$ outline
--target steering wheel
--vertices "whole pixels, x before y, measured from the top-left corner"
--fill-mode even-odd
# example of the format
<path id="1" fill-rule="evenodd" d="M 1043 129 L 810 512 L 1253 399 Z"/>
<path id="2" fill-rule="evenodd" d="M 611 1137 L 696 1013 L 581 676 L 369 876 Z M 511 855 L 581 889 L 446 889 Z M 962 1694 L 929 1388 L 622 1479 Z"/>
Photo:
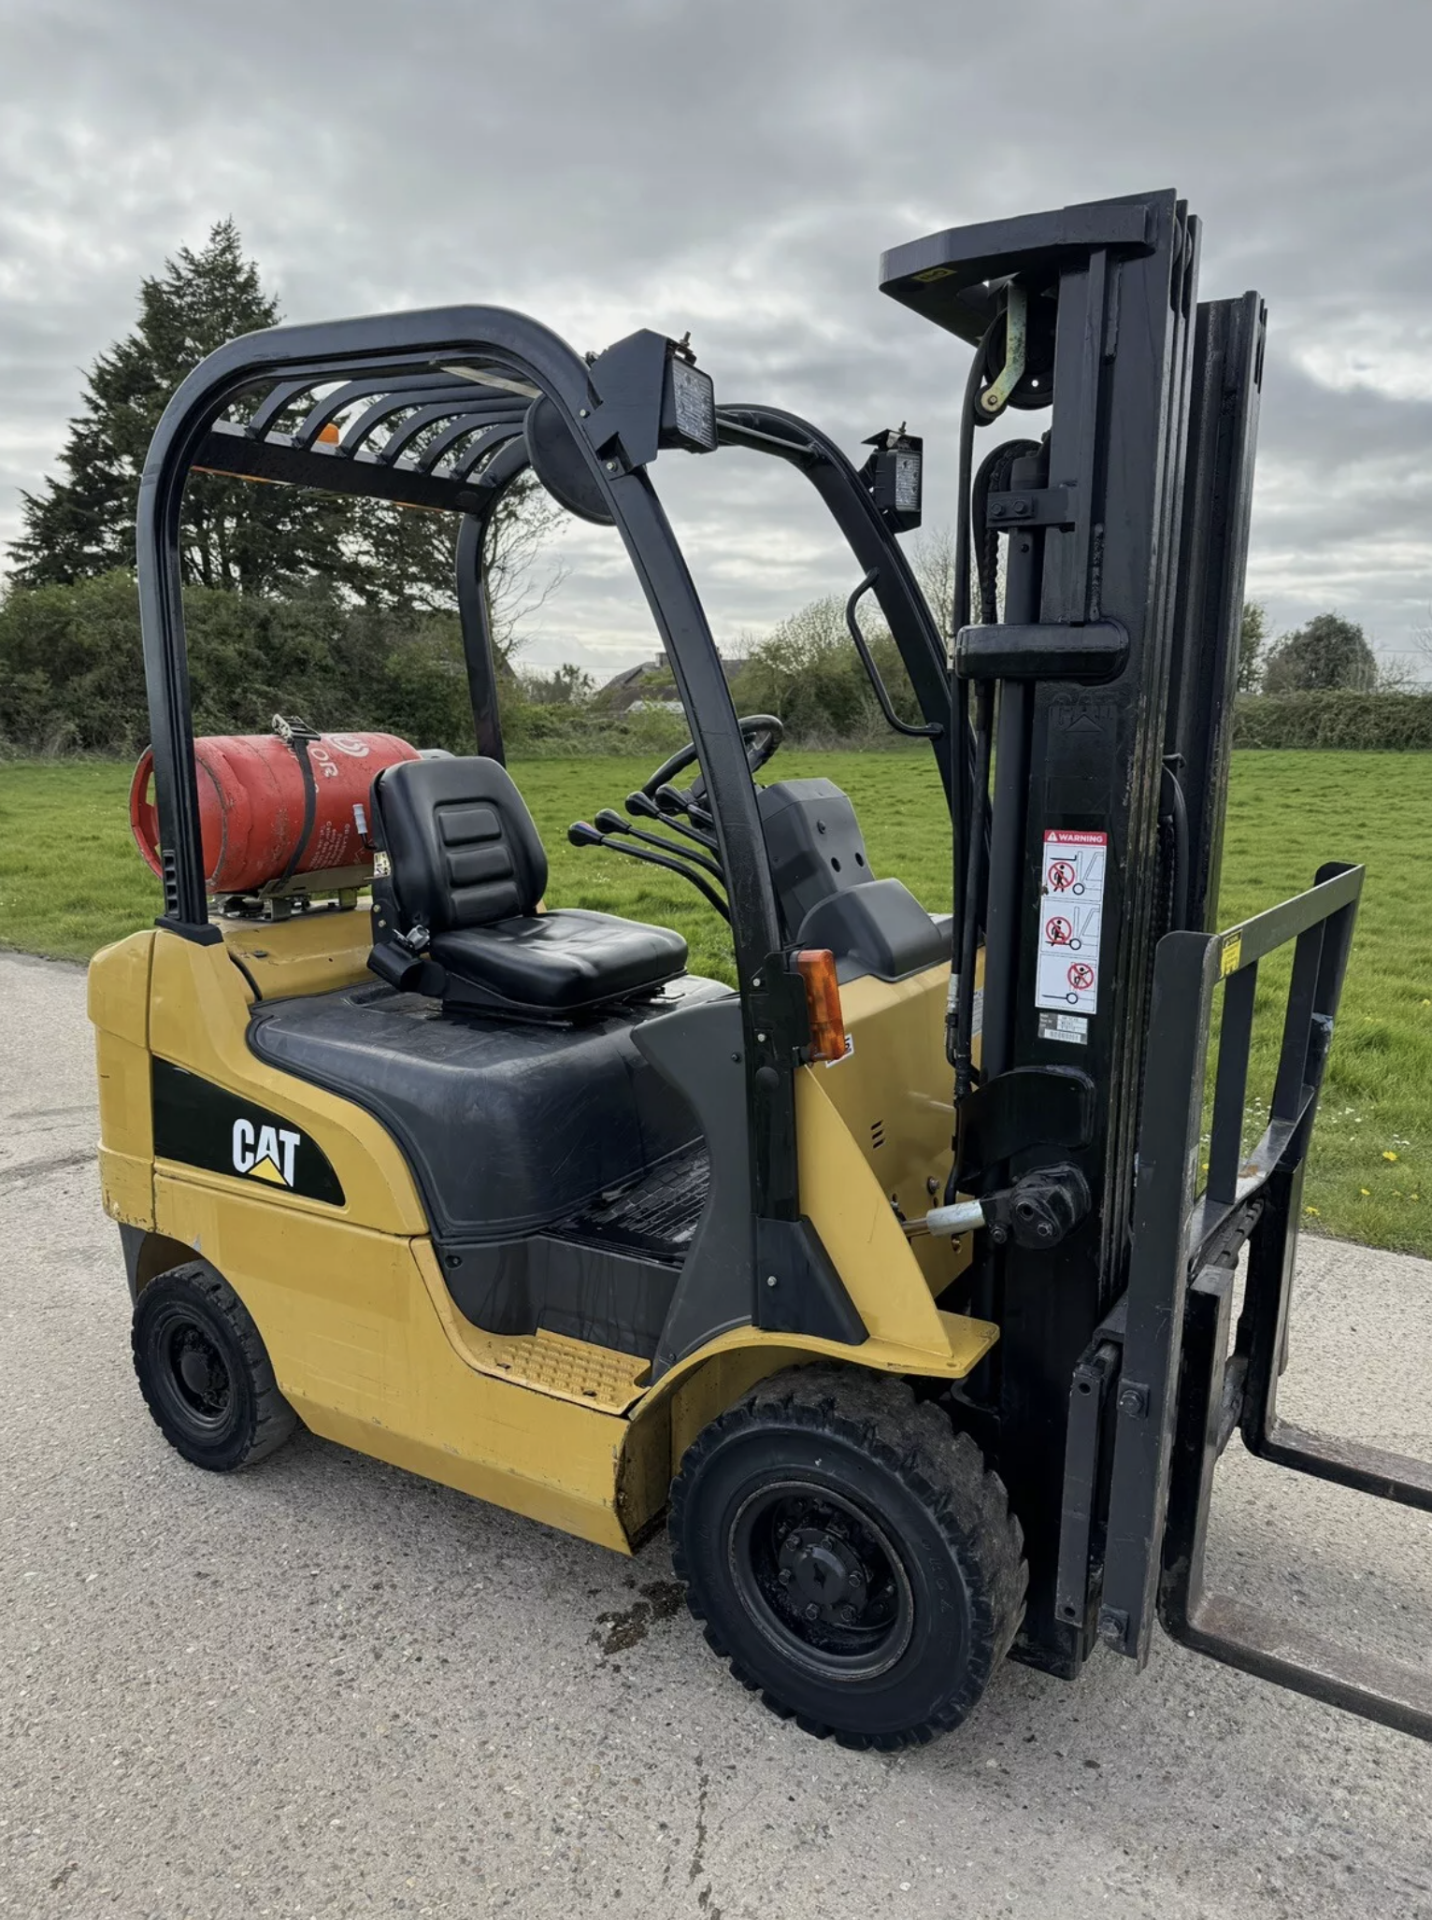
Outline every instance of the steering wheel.
<path id="1" fill-rule="evenodd" d="M 772 715 L 750 715 L 739 718 L 737 723 L 745 746 L 747 764 L 753 776 L 770 761 L 781 745 L 784 732 L 782 720 Z M 669 787 L 676 778 L 698 762 L 699 754 L 694 744 L 689 742 L 656 769 L 639 791 L 655 804 L 660 804 L 660 790 Z M 699 775 L 688 791 L 679 797 L 701 808 L 705 800 L 706 784 L 704 777 Z"/>

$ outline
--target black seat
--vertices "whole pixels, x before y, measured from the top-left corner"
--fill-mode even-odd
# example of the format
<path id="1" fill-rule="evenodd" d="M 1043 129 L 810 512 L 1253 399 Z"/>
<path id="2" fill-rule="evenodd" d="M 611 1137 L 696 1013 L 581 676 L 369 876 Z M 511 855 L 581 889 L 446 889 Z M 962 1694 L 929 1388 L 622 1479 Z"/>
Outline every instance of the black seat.
<path id="1" fill-rule="evenodd" d="M 541 1018 L 569 1017 L 660 986 L 685 972 L 686 941 L 673 930 L 578 908 L 537 912 L 548 878 L 548 861 L 531 815 L 505 768 L 488 757 L 411 760 L 388 768 L 374 782 L 372 801 L 380 845 L 387 855 L 395 926 L 376 942 L 369 966 L 393 984 L 435 994 L 449 1007 L 514 1012 Z"/>

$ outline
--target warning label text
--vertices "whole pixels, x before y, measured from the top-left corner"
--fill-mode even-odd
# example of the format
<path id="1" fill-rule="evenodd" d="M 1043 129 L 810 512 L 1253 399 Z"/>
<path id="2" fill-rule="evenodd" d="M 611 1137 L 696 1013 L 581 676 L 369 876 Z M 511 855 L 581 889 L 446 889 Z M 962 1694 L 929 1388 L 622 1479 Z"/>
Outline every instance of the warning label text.
<path id="1" fill-rule="evenodd" d="M 1108 845 L 1106 834 L 1052 829 L 1044 833 L 1044 866 L 1040 904 L 1041 922 L 1037 965 L 1036 1006 L 1041 1009 L 1089 1015 L 1096 1011 L 1099 981 L 1101 924 Z"/>

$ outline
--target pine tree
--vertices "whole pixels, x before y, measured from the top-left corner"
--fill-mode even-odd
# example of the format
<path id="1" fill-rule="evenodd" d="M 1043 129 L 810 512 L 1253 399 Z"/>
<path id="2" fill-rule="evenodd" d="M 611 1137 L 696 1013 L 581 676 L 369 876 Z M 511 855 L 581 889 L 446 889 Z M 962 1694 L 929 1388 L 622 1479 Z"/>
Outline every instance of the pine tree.
<path id="1" fill-rule="evenodd" d="M 19 587 L 69 584 L 135 565 L 135 519 L 140 479 L 150 440 L 166 404 L 183 379 L 208 353 L 237 335 L 275 325 L 281 316 L 232 220 L 222 220 L 198 253 L 186 247 L 140 287 L 138 325 L 97 360 L 86 375 L 82 408 L 71 421 L 60 462 L 66 477 L 48 479 L 42 492 L 22 495 L 24 531 L 10 548 L 11 580 Z M 186 488 L 181 526 L 181 556 L 185 584 L 280 595 L 317 585 L 377 608 L 435 609 L 453 605 L 455 520 L 450 514 L 413 511 L 375 501 L 193 473 Z M 546 495 L 529 479 L 508 490 L 489 538 L 488 583 L 500 651 L 515 645 L 514 621 L 544 597 L 525 595 L 516 578 L 557 515 Z M 226 417 L 244 418 L 241 402 Z"/>
<path id="2" fill-rule="evenodd" d="M 256 265 L 246 259 L 233 221 L 217 222 L 200 253 L 183 247 L 160 275 L 141 282 L 137 328 L 96 360 L 86 377 L 83 409 L 71 422 L 61 462 L 69 478 L 48 480 L 43 493 L 23 495 L 24 532 L 12 549 L 12 574 L 18 585 L 64 584 L 135 564 L 134 525 L 140 476 L 150 439 L 169 398 L 189 371 L 209 352 L 238 334 L 274 325 L 279 317 L 276 299 L 264 292 Z M 184 579 L 197 584 L 262 591 L 285 587 L 334 557 L 349 515 L 343 502 L 286 489 L 260 488 L 196 473 L 187 487 L 182 525 Z"/>

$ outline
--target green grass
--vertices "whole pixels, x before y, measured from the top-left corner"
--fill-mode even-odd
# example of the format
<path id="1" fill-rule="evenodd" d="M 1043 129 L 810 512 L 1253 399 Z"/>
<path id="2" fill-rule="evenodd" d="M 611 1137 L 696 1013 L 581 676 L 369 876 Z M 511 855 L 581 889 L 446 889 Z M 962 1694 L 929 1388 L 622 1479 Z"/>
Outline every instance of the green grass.
<path id="1" fill-rule="evenodd" d="M 1284 751 L 1236 754 L 1226 835 L 1221 919 L 1228 925 L 1304 888 L 1323 859 L 1362 860 L 1369 874 L 1305 1193 L 1310 1229 L 1432 1256 L 1432 890 L 1425 842 L 1432 819 L 1432 755 Z M 0 763 L 0 945 L 77 960 L 150 920 L 158 909 L 157 883 L 132 848 L 127 821 L 128 767 L 98 762 Z M 644 762 L 606 758 L 532 761 L 514 768 L 552 858 L 549 899 L 672 924 L 686 934 L 696 969 L 730 978 L 729 946 L 723 924 L 681 880 L 605 853 L 572 849 L 564 837 L 569 821 L 620 801 L 651 770 Z M 900 753 L 782 754 L 782 774 L 825 774 L 851 794 L 879 873 L 897 874 L 934 911 L 949 906 L 947 837 L 932 766 L 924 756 Z M 1284 963 L 1266 966 L 1260 983 L 1250 1095 L 1267 1101 L 1276 1057 Z"/>

